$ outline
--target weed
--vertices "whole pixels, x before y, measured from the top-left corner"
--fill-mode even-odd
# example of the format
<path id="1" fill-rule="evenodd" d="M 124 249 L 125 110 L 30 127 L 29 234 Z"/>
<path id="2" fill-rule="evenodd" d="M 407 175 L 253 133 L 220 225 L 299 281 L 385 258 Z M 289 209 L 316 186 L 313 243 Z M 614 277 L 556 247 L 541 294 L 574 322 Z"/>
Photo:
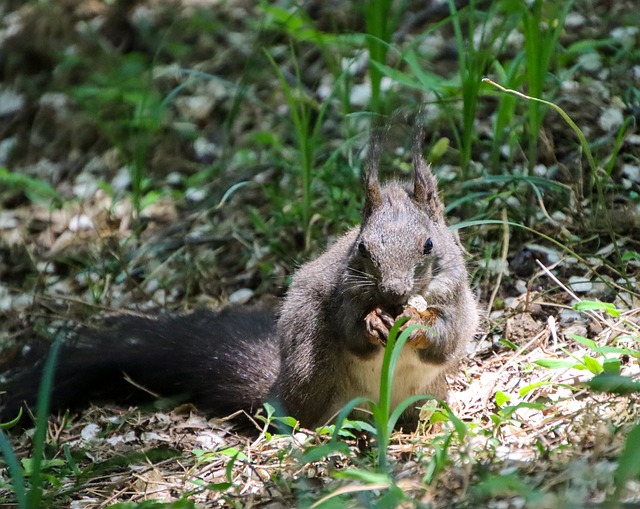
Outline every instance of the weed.
<path id="1" fill-rule="evenodd" d="M 151 83 L 151 74 L 150 65 L 145 56 L 135 53 L 121 55 L 111 61 L 107 60 L 109 68 L 105 73 L 94 72 L 86 83 L 71 88 L 71 94 L 86 111 L 90 112 L 102 132 L 117 149 L 126 163 L 131 177 L 132 199 L 136 218 L 142 210 L 144 193 L 148 186 L 149 182 L 145 175 L 153 139 L 161 130 L 166 105 Z"/>
<path id="2" fill-rule="evenodd" d="M 369 67 L 371 87 L 371 97 L 370 104 L 371 110 L 375 113 L 382 113 L 384 109 L 380 94 L 381 88 L 382 73 L 376 63 L 381 64 L 385 64 L 386 60 L 386 56 L 394 29 L 394 21 L 392 15 L 392 8 L 393 0 L 369 0 L 364 8 L 365 10 L 365 19 L 367 34 L 367 44 L 369 52 Z"/>
<path id="3" fill-rule="evenodd" d="M 62 198 L 56 190 L 44 181 L 20 174 L 12 172 L 0 166 L 0 183 L 10 189 L 19 190 L 23 191 L 28 198 L 33 202 L 39 203 L 58 204 L 62 202 Z"/>
<path id="4" fill-rule="evenodd" d="M 36 419 L 35 432 L 33 437 L 31 459 L 26 464 L 25 470 L 20 466 L 8 440 L 0 428 L 0 447 L 10 472 L 12 487 L 19 509 L 38 509 L 43 506 L 42 498 L 43 492 L 43 483 L 44 453 L 49 412 L 49 401 L 58 353 L 62 343 L 61 339 L 57 339 L 53 344 L 45 363 L 39 389 L 36 407 Z M 24 478 L 28 468 L 30 485 L 28 489 Z"/>
<path id="5" fill-rule="evenodd" d="M 542 0 L 535 0 L 529 5 L 524 2 L 517 3 L 521 11 L 525 50 L 525 69 L 527 80 L 528 94 L 533 97 L 543 97 L 544 93 L 544 86 L 553 58 L 557 51 L 559 37 L 563 29 L 566 17 L 573 4 L 573 0 L 567 0 L 559 3 Z M 533 101 L 529 103 L 528 119 L 529 123 L 528 137 L 528 162 L 530 170 L 537 162 L 537 150 L 539 133 L 544 115 L 544 103 Z"/>

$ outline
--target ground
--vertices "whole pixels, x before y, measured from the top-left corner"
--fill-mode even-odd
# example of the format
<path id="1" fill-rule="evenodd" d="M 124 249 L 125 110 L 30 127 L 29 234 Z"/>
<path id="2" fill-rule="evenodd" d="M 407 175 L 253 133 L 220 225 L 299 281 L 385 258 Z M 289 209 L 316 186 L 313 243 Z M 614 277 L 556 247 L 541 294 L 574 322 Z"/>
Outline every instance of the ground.
<path id="1" fill-rule="evenodd" d="M 328 442 L 327 429 L 273 436 L 258 419 L 255 434 L 239 434 L 228 419 L 207 419 L 188 405 L 156 412 L 152 408 L 92 407 L 78 415 L 51 417 L 48 433 L 45 506 L 104 507 L 123 501 L 189 499 L 206 506 L 275 507 L 308 506 L 328 496 L 325 506 L 490 507 L 572 507 L 621 501 L 640 503 L 639 478 L 619 481 L 639 420 L 637 389 L 598 391 L 593 377 L 604 370 L 633 385 L 639 376 L 640 162 L 640 57 L 637 9 L 633 1 L 520 2 L 496 1 L 476 5 L 472 38 L 467 2 L 459 2 L 460 18 L 451 17 L 448 3 L 396 2 L 388 17 L 386 66 L 369 67 L 366 52 L 376 28 L 353 3 L 323 2 L 166 1 L 162 0 L 22 2 L 7 0 L 0 7 L 0 332 L 3 370 L 16 363 L 35 334 L 51 336 L 71 323 L 97 324 L 104 315 L 125 311 L 172 312 L 282 297 L 294 268 L 317 254 L 360 217 L 360 180 L 370 125 L 380 111 L 390 126 L 384 158 L 388 176 L 408 175 L 412 125 L 419 109 L 428 121 L 425 151 L 434 165 L 451 224 L 459 227 L 484 319 L 460 371 L 451 376 L 453 416 L 437 411 L 419 432 L 393 435 L 389 449 L 391 475 L 374 469 L 374 446 L 361 437 L 345 439 L 350 449 L 313 459 L 310 447 Z M 589 152 L 559 113 L 548 106 L 539 125 L 531 103 L 479 82 L 484 75 L 510 88 L 552 101 L 563 109 L 584 134 Z M 11 443 L 19 459 L 31 458 L 32 431 L 12 431 Z M 13 501 L 6 468 L 0 471 L 0 504 Z M 383 73 L 379 103 L 370 93 L 377 71 Z"/>

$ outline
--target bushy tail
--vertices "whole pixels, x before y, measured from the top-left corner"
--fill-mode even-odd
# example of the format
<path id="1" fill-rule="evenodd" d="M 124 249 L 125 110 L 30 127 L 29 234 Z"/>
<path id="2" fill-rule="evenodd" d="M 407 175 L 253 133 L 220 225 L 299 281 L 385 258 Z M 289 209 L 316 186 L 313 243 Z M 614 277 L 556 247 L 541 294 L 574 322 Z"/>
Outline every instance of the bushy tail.
<path id="1" fill-rule="evenodd" d="M 100 330 L 81 329 L 75 340 L 63 345 L 59 353 L 51 395 L 51 411 L 82 407 L 91 401 L 108 400 L 124 403 L 139 402 L 153 397 L 141 388 L 164 397 L 179 397 L 194 403 L 201 410 L 212 415 L 227 415 L 238 410 L 255 410 L 265 401 L 275 382 L 280 366 L 279 348 L 275 332 L 275 316 L 273 312 L 250 308 L 228 308 L 217 312 L 201 311 L 186 315 L 151 317 L 123 315 L 109 319 Z M 14 418 L 22 404 L 34 408 L 44 363 L 42 359 L 33 366 L 18 370 L 1 385 L 5 394 L 1 396 L 0 421 L 5 422 Z"/>

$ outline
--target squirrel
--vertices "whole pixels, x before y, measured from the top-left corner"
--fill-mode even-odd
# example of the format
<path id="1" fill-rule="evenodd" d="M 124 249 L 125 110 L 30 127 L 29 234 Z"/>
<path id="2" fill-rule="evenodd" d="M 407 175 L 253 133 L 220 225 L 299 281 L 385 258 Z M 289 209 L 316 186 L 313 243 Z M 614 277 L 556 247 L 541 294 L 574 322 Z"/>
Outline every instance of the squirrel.
<path id="1" fill-rule="evenodd" d="M 122 314 L 104 322 L 100 330 L 81 329 L 76 340 L 61 345 L 51 396 L 51 409 L 59 410 L 81 406 L 91 399 L 105 397 L 123 401 L 137 390 L 126 378 L 147 389 L 167 395 L 183 395 L 208 415 L 223 416 L 242 410 L 253 412 L 270 400 L 285 414 L 295 417 L 303 427 L 311 428 L 330 422 L 347 402 L 356 397 L 378 398 L 382 357 L 391 326 L 400 315 L 410 318 L 405 326 L 417 323 L 428 326 L 414 330 L 401 352 L 391 393 L 393 407 L 411 395 L 428 394 L 445 400 L 448 394 L 445 374 L 457 365 L 477 327 L 478 315 L 475 299 L 470 288 L 462 248 L 456 235 L 448 229 L 435 178 L 422 155 L 422 132 L 419 128 L 413 144 L 413 182 L 390 181 L 381 185 L 378 175 L 382 145 L 379 135 L 372 135 L 365 171 L 365 201 L 361 224 L 349 230 L 318 258 L 301 266 L 293 275 L 291 285 L 277 311 L 256 307 L 228 307 L 217 311 L 203 310 L 185 315 L 142 316 Z M 33 406 L 42 369 L 40 362 L 7 378 L 0 413 L 2 422 L 14 418 L 23 402 Z M 411 407 L 404 412 L 397 427 L 416 428 L 420 410 Z"/>

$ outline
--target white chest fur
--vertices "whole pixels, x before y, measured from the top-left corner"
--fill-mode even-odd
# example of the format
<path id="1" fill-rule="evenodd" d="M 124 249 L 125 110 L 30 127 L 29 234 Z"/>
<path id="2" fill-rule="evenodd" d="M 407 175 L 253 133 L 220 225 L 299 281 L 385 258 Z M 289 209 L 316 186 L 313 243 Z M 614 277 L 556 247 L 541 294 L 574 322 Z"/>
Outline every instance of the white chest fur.
<path id="1" fill-rule="evenodd" d="M 392 409 L 409 396 L 429 393 L 431 385 L 435 378 L 439 375 L 444 367 L 426 363 L 420 360 L 416 351 L 409 347 L 405 346 L 400 354 L 396 367 L 393 379 L 391 403 Z M 347 366 L 345 393 L 348 400 L 358 397 L 367 397 L 378 403 L 380 392 L 380 381 L 384 354 L 385 350 L 381 349 L 374 357 L 366 360 L 353 356 Z"/>

